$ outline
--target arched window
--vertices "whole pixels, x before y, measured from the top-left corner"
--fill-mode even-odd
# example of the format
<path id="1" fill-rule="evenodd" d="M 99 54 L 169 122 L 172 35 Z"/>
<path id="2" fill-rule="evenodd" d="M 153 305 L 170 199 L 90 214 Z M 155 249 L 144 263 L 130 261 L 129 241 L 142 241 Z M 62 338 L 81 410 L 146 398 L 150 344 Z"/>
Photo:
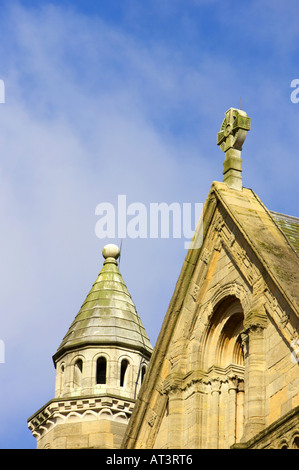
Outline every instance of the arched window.
<path id="1" fill-rule="evenodd" d="M 65 367 L 64 363 L 60 366 L 59 379 L 59 393 L 61 394 L 64 388 L 65 369 Z"/>
<path id="2" fill-rule="evenodd" d="M 74 387 L 81 387 L 82 383 L 83 362 L 82 360 L 83 359 L 79 359 L 75 362 L 74 369 Z"/>
<path id="3" fill-rule="evenodd" d="M 120 385 L 122 388 L 125 384 L 125 380 L 126 374 L 128 367 L 129 363 L 127 359 L 123 359 L 121 362 L 120 379 Z"/>
<path id="4" fill-rule="evenodd" d="M 96 375 L 96 383 L 99 384 L 106 384 L 106 380 L 107 364 L 106 358 L 102 357 L 99 357 L 97 360 Z"/>
<path id="5" fill-rule="evenodd" d="M 202 356 L 203 366 L 206 370 L 213 366 L 218 366 L 225 368 L 230 365 L 244 366 L 244 355 L 242 345 L 241 334 L 243 330 L 243 321 L 244 317 L 241 305 L 237 298 L 229 296 L 216 307 L 207 330 L 205 340 L 204 353 Z"/>
<path id="6" fill-rule="evenodd" d="M 202 365 L 210 379 L 209 383 L 206 389 L 207 394 L 205 398 L 207 409 L 212 410 L 208 415 L 208 433 L 207 440 L 212 448 L 225 448 L 230 446 L 241 439 L 244 431 L 244 405 L 245 401 L 244 382 L 244 355 L 242 337 L 244 315 L 240 300 L 233 296 L 228 296 L 217 304 L 211 317 L 206 330 L 201 356 Z M 219 376 L 214 378 L 215 370 Z"/>
<path id="7" fill-rule="evenodd" d="M 231 364 L 244 365 L 244 357 L 241 338 L 241 332 L 243 329 L 243 315 L 240 311 L 232 314 L 225 322 L 221 331 L 216 349 L 216 361 L 220 366 L 225 367 Z"/>

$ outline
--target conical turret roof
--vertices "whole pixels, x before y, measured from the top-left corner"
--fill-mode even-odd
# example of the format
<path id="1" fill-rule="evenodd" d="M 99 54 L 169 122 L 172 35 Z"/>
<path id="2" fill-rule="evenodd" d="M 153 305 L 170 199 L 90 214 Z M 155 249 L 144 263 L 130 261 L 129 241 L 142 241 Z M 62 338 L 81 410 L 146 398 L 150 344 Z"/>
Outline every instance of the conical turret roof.
<path id="1" fill-rule="evenodd" d="M 137 350 L 149 358 L 153 350 L 150 342 L 132 299 L 124 282 L 119 270 L 117 260 L 119 256 L 119 248 L 115 245 L 106 245 L 103 250 L 103 255 L 105 259 L 103 267 L 63 340 L 53 358 L 54 362 L 63 354 L 69 350 L 75 349 L 91 345 L 115 345 Z"/>

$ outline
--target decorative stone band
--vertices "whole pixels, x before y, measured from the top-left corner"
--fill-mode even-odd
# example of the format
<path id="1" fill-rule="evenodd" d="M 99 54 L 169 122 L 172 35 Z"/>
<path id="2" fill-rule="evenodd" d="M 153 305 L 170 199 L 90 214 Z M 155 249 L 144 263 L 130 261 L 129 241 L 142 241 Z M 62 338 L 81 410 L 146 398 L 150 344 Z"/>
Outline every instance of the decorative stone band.
<path id="1" fill-rule="evenodd" d="M 183 377 L 181 374 L 174 372 L 169 374 L 165 379 L 163 383 L 163 393 L 167 394 L 178 391 L 182 392 L 195 385 L 196 385 L 199 391 L 206 393 L 206 385 L 208 384 L 212 385 L 218 383 L 220 388 L 222 383 L 228 382 L 229 388 L 241 389 L 243 387 L 239 384 L 243 383 L 244 377 L 244 367 L 233 364 L 223 368 L 214 366 L 208 371 L 197 370 Z"/>
<path id="2" fill-rule="evenodd" d="M 130 417 L 132 413 L 135 404 L 135 400 L 124 400 L 108 394 L 100 397 L 80 397 L 68 399 L 63 399 L 57 398 L 50 401 L 41 409 L 28 419 L 28 427 L 31 431 L 34 437 L 39 438 L 57 424 L 60 424 L 71 420 L 79 422 L 90 418 L 94 420 L 106 418 L 117 422 L 128 423 Z"/>

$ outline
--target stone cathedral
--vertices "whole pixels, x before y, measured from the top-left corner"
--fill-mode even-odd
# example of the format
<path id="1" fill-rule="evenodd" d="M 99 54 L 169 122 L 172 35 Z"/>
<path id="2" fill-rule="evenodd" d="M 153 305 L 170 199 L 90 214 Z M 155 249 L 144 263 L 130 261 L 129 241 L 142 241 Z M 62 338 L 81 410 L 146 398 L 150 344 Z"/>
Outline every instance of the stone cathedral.
<path id="1" fill-rule="evenodd" d="M 193 237 L 194 247 L 188 251 L 156 344 L 153 349 L 117 266 L 119 251 L 115 245 L 107 245 L 103 251 L 105 261 L 101 272 L 53 358 L 56 369 L 55 397 L 28 420 L 29 427 L 37 440 L 37 448 L 209 449 L 226 449 L 299 448 L 299 219 L 268 210 L 256 194 L 242 185 L 242 147 L 250 127 L 250 119 L 244 111 L 232 108 L 227 111 L 216 141 L 224 155 L 223 182 L 213 182 Z"/>

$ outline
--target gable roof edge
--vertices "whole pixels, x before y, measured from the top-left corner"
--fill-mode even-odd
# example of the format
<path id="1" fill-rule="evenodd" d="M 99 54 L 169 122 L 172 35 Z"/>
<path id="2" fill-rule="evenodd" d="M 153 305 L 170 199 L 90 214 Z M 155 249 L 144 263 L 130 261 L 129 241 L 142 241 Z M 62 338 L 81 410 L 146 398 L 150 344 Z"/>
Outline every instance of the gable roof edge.
<path id="1" fill-rule="evenodd" d="M 270 276 L 272 281 L 277 287 L 283 296 L 285 300 L 289 305 L 298 317 L 298 305 L 288 293 L 285 288 L 281 283 L 278 276 L 273 272 L 273 268 L 268 262 L 262 254 L 260 249 L 258 250 L 253 240 L 249 236 L 240 222 L 231 209 L 227 204 L 225 200 L 222 196 L 219 190 L 220 185 L 223 185 L 223 183 L 213 182 L 212 185 L 214 187 L 216 198 L 220 201 L 226 212 L 227 212 L 242 234 L 244 238 L 251 248 L 262 265 L 266 267 L 268 275 Z M 248 188 L 243 188 L 250 191 L 252 195 L 268 216 L 274 226 L 284 239 L 286 244 L 291 251 L 293 256 L 298 260 L 299 258 L 296 252 L 290 243 L 286 236 L 274 220 L 269 210 L 265 206 L 260 199 L 252 189 Z"/>
<path id="2" fill-rule="evenodd" d="M 140 429 L 142 427 L 143 421 L 152 392 L 158 381 L 162 362 L 167 352 L 172 335 L 184 301 L 180 295 L 182 289 L 186 289 L 190 282 L 200 254 L 202 246 L 198 248 L 189 248 L 187 253 L 178 279 L 172 296 L 163 321 L 161 329 L 157 340 L 140 390 L 122 442 L 122 448 L 133 448 L 138 438 Z M 210 221 L 215 211 L 217 203 L 214 193 L 214 189 L 212 185 L 203 207 L 203 216 L 198 221 L 192 241 L 201 236 L 203 241 L 208 230 Z M 151 373 L 153 369 L 157 370 L 155 374 Z"/>

